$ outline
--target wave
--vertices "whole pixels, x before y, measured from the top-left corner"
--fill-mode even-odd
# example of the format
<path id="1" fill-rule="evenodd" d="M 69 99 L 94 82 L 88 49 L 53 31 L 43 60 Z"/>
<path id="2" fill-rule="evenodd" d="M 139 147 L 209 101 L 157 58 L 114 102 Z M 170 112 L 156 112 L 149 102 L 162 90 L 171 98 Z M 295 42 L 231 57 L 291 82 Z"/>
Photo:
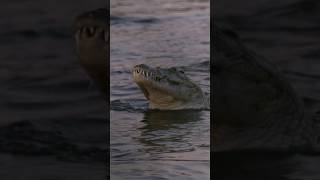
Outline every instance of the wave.
<path id="1" fill-rule="evenodd" d="M 65 119 L 63 120 L 37 121 L 33 120 L 32 121 L 26 120 L 0 127 L 0 152 L 10 153 L 29 156 L 52 156 L 65 161 L 106 161 L 107 146 L 105 145 L 107 137 L 108 128 L 107 123 L 109 122 L 104 119 L 83 119 L 70 122 L 70 120 Z M 94 126 L 95 133 L 89 131 L 88 126 Z M 98 137 L 93 140 L 85 139 L 86 136 L 93 139 L 92 135 Z M 81 131 L 82 135 L 76 135 L 72 133 L 80 133 L 79 128 L 84 130 Z M 104 131 L 99 127 L 106 127 Z"/>
<path id="2" fill-rule="evenodd" d="M 122 17 L 111 15 L 110 18 L 111 25 L 124 25 L 141 24 L 151 24 L 160 23 L 161 20 L 157 18 L 149 17 L 151 18 L 145 18 L 129 17 Z"/>
<path id="3" fill-rule="evenodd" d="M 36 39 L 46 37 L 57 39 L 68 39 L 72 37 L 71 32 L 71 30 L 68 34 L 68 31 L 66 29 L 60 28 L 60 29 L 55 28 L 51 27 L 53 28 L 46 28 L 38 30 L 34 29 L 24 29 L 9 31 L 1 33 L 1 36 L 6 37 L 14 37 L 21 38 Z"/>
<path id="4" fill-rule="evenodd" d="M 144 100 L 136 99 L 131 99 L 129 100 L 117 100 L 111 101 L 111 110 L 118 111 L 136 112 L 145 112 L 148 108 L 148 102 Z"/>

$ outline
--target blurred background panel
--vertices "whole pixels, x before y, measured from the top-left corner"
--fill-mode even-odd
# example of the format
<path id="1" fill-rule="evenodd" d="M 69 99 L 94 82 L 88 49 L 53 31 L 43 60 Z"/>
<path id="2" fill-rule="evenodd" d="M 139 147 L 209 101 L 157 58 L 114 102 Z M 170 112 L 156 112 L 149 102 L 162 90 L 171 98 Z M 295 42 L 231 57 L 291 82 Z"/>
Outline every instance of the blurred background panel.
<path id="1" fill-rule="evenodd" d="M 61 1 L 37 0 L 29 1 L 10 0 L 1 2 L 0 21 L 0 110 L 0 179 L 106 179 L 107 172 L 105 167 L 108 130 L 108 124 L 106 106 L 97 89 L 89 79 L 79 64 L 75 52 L 75 46 L 71 26 L 75 17 L 81 13 L 99 8 L 109 7 L 107 0 L 79 1 L 69 0 Z"/>
<path id="2" fill-rule="evenodd" d="M 315 0 L 286 0 L 282 1 L 270 0 L 247 1 L 223 0 L 212 3 L 213 16 L 215 24 L 236 33 L 246 47 L 269 61 L 279 68 L 303 100 L 305 107 L 306 114 L 319 114 L 320 110 L 320 45 L 319 16 L 320 2 Z M 213 177 L 217 179 L 233 179 L 237 178 L 256 179 L 319 179 L 320 157 L 304 155 L 300 154 L 292 156 L 288 153 L 280 154 L 274 154 L 270 153 L 261 155 L 253 153 L 244 154 L 238 153 L 231 154 L 225 153 L 217 154 L 212 168 L 214 172 Z"/>

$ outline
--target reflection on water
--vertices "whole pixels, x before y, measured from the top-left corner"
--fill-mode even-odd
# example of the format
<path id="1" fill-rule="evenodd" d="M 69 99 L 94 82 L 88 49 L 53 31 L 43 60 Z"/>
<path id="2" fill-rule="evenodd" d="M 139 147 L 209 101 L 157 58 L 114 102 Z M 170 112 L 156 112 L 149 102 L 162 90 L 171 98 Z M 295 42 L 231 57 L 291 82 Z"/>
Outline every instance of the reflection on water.
<path id="1" fill-rule="evenodd" d="M 147 153 L 155 153 L 159 152 L 163 153 L 182 152 L 194 151 L 196 144 L 187 141 L 188 138 L 192 138 L 196 130 L 200 130 L 199 127 L 194 126 L 200 121 L 204 120 L 202 116 L 201 112 L 193 111 L 149 111 L 144 114 L 144 117 L 142 121 L 145 125 L 138 129 L 141 131 L 141 135 L 138 139 L 140 143 L 144 144 Z M 207 141 L 203 143 L 208 143 Z"/>
<path id="2" fill-rule="evenodd" d="M 209 17 L 209 0 L 167 0 L 163 1 L 151 0 L 132 1 L 128 0 L 111 0 L 111 22 L 110 33 L 111 49 L 110 63 L 111 69 L 110 82 L 111 94 L 110 135 L 111 179 L 201 179 L 209 179 L 210 125 L 210 111 L 162 111 L 148 110 L 147 102 L 142 92 L 133 81 L 131 70 L 136 64 L 146 64 L 151 66 L 170 67 L 181 67 L 190 78 L 198 84 L 205 92 L 209 92 L 209 62 L 210 58 L 209 41 L 210 22 Z"/>
<path id="3" fill-rule="evenodd" d="M 182 179 L 209 179 L 209 150 L 210 146 L 209 142 L 210 128 L 208 127 L 209 121 L 209 111 L 157 111 L 151 110 L 143 113 L 130 113 L 123 111 L 112 111 L 110 116 L 120 122 L 111 124 L 111 176 L 115 178 L 118 177 L 137 178 L 137 179 L 154 175 L 159 178 L 159 177 L 170 179 L 178 177 Z"/>

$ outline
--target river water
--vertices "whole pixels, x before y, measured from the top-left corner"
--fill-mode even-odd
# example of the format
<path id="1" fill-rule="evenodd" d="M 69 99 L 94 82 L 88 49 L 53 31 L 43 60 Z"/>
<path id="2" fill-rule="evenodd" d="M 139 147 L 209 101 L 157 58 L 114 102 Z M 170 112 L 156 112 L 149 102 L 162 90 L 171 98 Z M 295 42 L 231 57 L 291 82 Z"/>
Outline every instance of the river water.
<path id="1" fill-rule="evenodd" d="M 106 140 L 109 132 L 105 103 L 80 66 L 75 55 L 71 29 L 72 20 L 76 15 L 85 11 L 108 6 L 106 0 L 80 0 L 76 3 L 72 0 L 59 1 L 43 0 L 24 1 L 4 0 L 1 8 L 0 53 L 0 117 L 0 179 L 42 179 L 84 179 L 106 179 Z M 144 63 L 152 66 L 173 67 L 181 67 L 204 91 L 209 92 L 209 0 L 111 0 L 111 125 L 111 179 L 209 179 L 209 139 L 209 111 L 147 111 L 147 103 L 142 93 L 132 81 L 131 69 L 134 65 Z M 280 67 L 304 101 L 308 110 L 319 113 L 320 107 L 319 40 L 319 0 L 274 0 L 244 1 L 224 0 L 213 3 L 215 20 L 230 27 L 238 34 L 246 46 Z M 213 177 L 219 179 L 302 179 L 315 180 L 319 179 L 320 156 L 300 155 L 287 156 L 270 154 L 241 156 L 226 153 L 216 157 Z"/>
<path id="2" fill-rule="evenodd" d="M 148 110 L 146 100 L 142 92 L 133 81 L 131 70 L 134 65 L 141 64 L 164 67 L 178 67 L 184 70 L 186 74 L 206 92 L 210 91 L 209 85 L 210 43 L 209 36 L 210 32 L 209 1 L 205 0 L 192 1 L 188 0 L 166 0 L 162 1 L 152 0 L 141 0 L 137 1 L 125 0 L 111 0 L 110 4 L 111 12 L 111 38 L 110 73 L 111 87 L 110 139 L 111 179 L 209 179 L 210 165 L 210 111 L 156 111 Z"/>
<path id="3" fill-rule="evenodd" d="M 80 179 L 106 179 L 107 174 L 105 165 L 107 144 L 108 126 L 106 104 L 81 67 L 75 54 L 75 46 L 71 31 L 71 27 L 74 17 L 85 11 L 106 7 L 106 0 L 94 0 L 89 2 L 85 0 L 80 0 L 75 4 L 73 0 L 59 1 L 42 0 L 24 1 L 13 1 L 2 1 L 1 12 L 0 49 L 1 53 L 0 72 L 0 158 L 0 179 L 5 180 L 18 179 L 60 179 Z"/>
<path id="4" fill-rule="evenodd" d="M 316 0 L 285 0 L 281 1 L 273 0 L 243 1 L 225 0 L 223 1 L 216 1 L 213 5 L 213 12 L 214 20 L 217 25 L 227 27 L 237 34 L 247 48 L 262 56 L 279 68 L 300 97 L 303 99 L 306 114 L 311 115 L 319 114 L 320 110 L 320 53 L 319 55 L 320 43 L 319 28 L 320 2 Z M 315 155 L 282 153 L 279 154 L 270 152 L 264 153 L 228 153 L 214 154 L 215 159 L 213 168 L 214 172 L 213 177 L 217 179 L 257 179 L 310 180 L 316 180 L 320 178 L 320 158 L 319 154 Z"/>

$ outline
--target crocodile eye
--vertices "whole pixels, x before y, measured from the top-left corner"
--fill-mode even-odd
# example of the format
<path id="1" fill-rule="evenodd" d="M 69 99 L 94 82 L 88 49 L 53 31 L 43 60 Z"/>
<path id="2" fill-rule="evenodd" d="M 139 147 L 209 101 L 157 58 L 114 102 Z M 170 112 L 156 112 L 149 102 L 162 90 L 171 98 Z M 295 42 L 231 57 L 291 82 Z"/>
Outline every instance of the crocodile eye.
<path id="1" fill-rule="evenodd" d="M 180 70 L 179 72 L 184 74 L 184 71 Z"/>

